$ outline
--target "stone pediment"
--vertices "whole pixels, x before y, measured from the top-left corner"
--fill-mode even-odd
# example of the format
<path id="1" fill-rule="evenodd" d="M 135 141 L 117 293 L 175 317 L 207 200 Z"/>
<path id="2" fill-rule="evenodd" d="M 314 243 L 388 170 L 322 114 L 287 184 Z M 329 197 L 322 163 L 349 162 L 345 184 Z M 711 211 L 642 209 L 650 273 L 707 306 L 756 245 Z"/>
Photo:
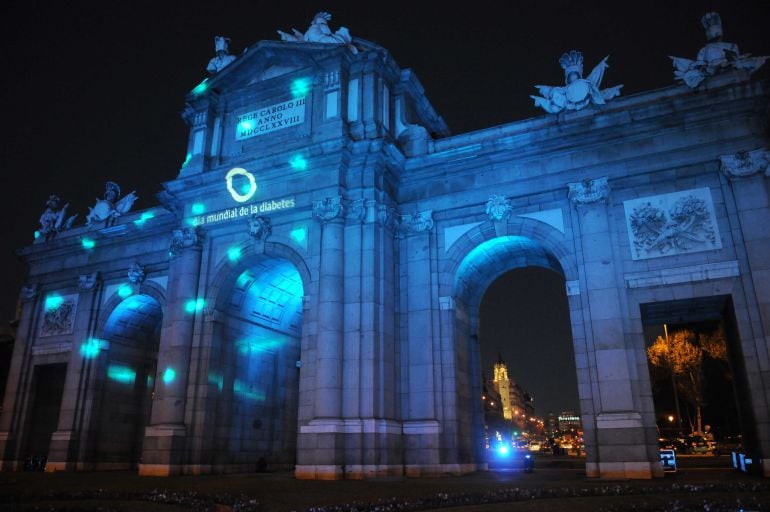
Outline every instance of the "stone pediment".
<path id="1" fill-rule="evenodd" d="M 221 92 L 238 89 L 261 82 L 309 68 L 318 69 L 321 61 L 334 54 L 343 54 L 350 51 L 342 45 L 317 44 L 307 43 L 300 45 L 293 43 L 278 41 L 261 41 L 248 49 L 229 65 L 221 71 L 208 79 L 207 87 Z"/>

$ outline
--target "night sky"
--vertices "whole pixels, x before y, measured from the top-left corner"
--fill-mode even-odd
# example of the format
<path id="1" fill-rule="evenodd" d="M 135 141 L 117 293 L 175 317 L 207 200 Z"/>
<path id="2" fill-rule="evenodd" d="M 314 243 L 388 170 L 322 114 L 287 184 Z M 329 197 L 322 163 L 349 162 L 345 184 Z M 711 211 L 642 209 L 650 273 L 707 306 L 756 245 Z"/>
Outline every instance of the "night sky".
<path id="1" fill-rule="evenodd" d="M 727 41 L 738 43 L 741 51 L 770 56 L 767 0 L 744 2 L 711 1 L 581 2 L 553 1 L 474 2 L 451 8 L 447 2 L 286 2 L 266 1 L 205 3 L 188 1 L 76 2 L 44 2 L 7 0 L 0 4 L 0 36 L 2 40 L 2 125 L 0 217 L 5 241 L 1 254 L 0 319 L 4 325 L 14 317 L 16 299 L 26 271 L 12 251 L 30 243 L 49 194 L 56 193 L 79 215 L 80 224 L 97 196 L 102 197 L 105 180 L 117 181 L 126 193 L 136 189 L 139 196 L 135 209 L 152 206 L 162 182 L 174 179 L 186 153 L 187 129 L 180 117 L 184 95 L 206 76 L 205 66 L 213 54 L 213 35 L 232 37 L 231 52 L 236 55 L 261 39 L 278 40 L 275 30 L 306 29 L 314 14 L 322 9 L 332 13 L 331 27 L 347 26 L 353 36 L 373 41 L 388 49 L 402 68 L 412 68 L 424 85 L 427 95 L 454 135 L 544 114 L 532 107 L 533 84 L 562 85 L 564 76 L 557 61 L 562 53 L 575 48 L 584 52 L 586 74 L 604 55 L 610 55 L 604 86 L 624 84 L 624 96 L 673 84 L 671 55 L 693 58 L 705 41 L 699 18 L 710 9 L 721 12 Z M 550 374 L 564 374 L 565 368 L 553 359 L 550 370 L 524 385 L 535 394 L 538 410 L 578 406 L 549 398 Z M 511 333 L 503 332 L 500 340 L 490 340 L 510 362 L 517 354 L 505 347 Z M 562 343 L 563 332 L 535 332 L 527 335 Z M 524 304 L 504 303 L 493 311 L 520 310 Z M 541 311 L 554 301 L 553 294 L 543 293 Z M 770 63 L 756 75 L 769 77 Z M 574 380 L 565 379 L 564 386 L 574 386 Z"/>

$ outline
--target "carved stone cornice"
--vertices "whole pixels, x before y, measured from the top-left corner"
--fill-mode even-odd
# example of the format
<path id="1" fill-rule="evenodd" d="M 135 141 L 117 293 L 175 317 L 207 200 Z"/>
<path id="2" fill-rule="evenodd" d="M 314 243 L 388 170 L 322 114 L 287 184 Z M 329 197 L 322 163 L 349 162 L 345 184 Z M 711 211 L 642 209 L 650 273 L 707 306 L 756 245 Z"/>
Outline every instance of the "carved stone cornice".
<path id="1" fill-rule="evenodd" d="M 19 298 L 23 304 L 24 303 L 29 302 L 33 300 L 39 295 L 40 291 L 40 287 L 38 283 L 30 283 L 22 286 L 20 291 Z"/>
<path id="2" fill-rule="evenodd" d="M 722 156 L 720 158 L 722 172 L 730 179 L 744 178 L 763 173 L 767 176 L 770 176 L 770 151 L 761 148 L 750 151 L 740 151 L 734 154 Z"/>
<path id="3" fill-rule="evenodd" d="M 80 291 L 89 291 L 93 290 L 98 282 L 99 278 L 99 272 L 94 272 L 89 274 L 83 274 L 79 275 L 78 282 L 78 287 Z"/>
<path id="4" fill-rule="evenodd" d="M 486 204 L 486 212 L 491 221 L 507 221 L 512 212 L 512 207 L 509 200 L 503 195 L 498 195 L 491 195 Z"/>
<path id="5" fill-rule="evenodd" d="M 607 177 L 592 179 L 587 179 L 577 183 L 568 183 L 569 192 L 568 195 L 569 198 L 575 206 L 580 206 L 600 202 L 606 202 L 610 192 L 610 189 Z"/>
<path id="6" fill-rule="evenodd" d="M 172 237 L 169 252 L 170 256 L 177 256 L 186 249 L 200 247 L 203 236 L 201 229 L 197 226 L 195 227 L 185 227 L 178 229 L 172 230 Z"/>
<path id="7" fill-rule="evenodd" d="M 337 196 L 333 197 L 327 197 L 321 200 L 313 201 L 313 207 L 312 214 L 313 218 L 320 222 L 327 222 L 344 215 L 344 209 L 341 196 Z"/>
<path id="8" fill-rule="evenodd" d="M 133 284 L 141 284 L 145 279 L 145 273 L 144 266 L 140 265 L 138 262 L 134 262 L 128 270 L 127 275 L 129 282 Z"/>
<path id="9" fill-rule="evenodd" d="M 421 212 L 415 212 L 411 214 L 401 215 L 400 222 L 401 231 L 406 234 L 412 234 L 427 233 L 433 228 L 434 222 L 432 216 L 433 210 L 426 210 Z"/>

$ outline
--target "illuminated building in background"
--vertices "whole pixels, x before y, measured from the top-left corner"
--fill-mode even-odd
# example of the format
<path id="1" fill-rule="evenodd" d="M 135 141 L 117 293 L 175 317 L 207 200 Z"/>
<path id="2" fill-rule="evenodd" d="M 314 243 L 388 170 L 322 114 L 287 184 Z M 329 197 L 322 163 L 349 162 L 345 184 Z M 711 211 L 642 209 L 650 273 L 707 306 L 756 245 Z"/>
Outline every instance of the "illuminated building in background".
<path id="1" fill-rule="evenodd" d="M 565 433 L 574 433 L 582 431 L 582 423 L 579 414 L 573 411 L 563 411 L 557 416 L 558 431 Z"/>
<path id="2" fill-rule="evenodd" d="M 509 378 L 507 366 L 501 355 L 498 354 L 498 359 L 494 366 L 493 371 L 494 377 L 492 382 L 494 389 L 501 397 L 503 415 L 505 419 L 512 421 L 521 429 L 527 428 L 527 419 L 534 416 L 534 408 L 532 396 L 528 393 L 516 382 Z"/>
<path id="3" fill-rule="evenodd" d="M 766 428 L 769 367 L 761 347 L 770 335 L 768 259 L 770 204 L 767 110 L 770 85 L 736 70 L 708 77 L 694 90 L 684 84 L 583 106 L 453 136 L 412 70 L 402 69 L 386 49 L 343 31 L 316 31 L 329 20 L 320 14 L 305 38 L 283 32 L 284 41 L 259 41 L 217 67 L 214 75 L 190 84 L 182 115 L 190 134 L 175 179 L 159 185 L 158 204 L 144 211 L 115 210 L 103 199 L 90 225 L 68 225 L 59 209 L 51 226 L 17 253 L 29 267 L 0 419 L 0 458 L 3 469 L 21 469 L 26 456 L 47 457 L 47 470 L 135 469 L 143 475 L 251 472 L 256 468 L 293 469 L 296 478 L 331 479 L 463 474 L 483 468 L 484 407 L 478 316 L 483 294 L 504 272 L 535 266 L 558 274 L 568 303 L 589 478 L 662 478 L 644 347 L 644 327 L 694 315 L 723 321 L 737 351 L 732 359 L 745 378 L 734 381 L 742 398 L 744 437 L 770 477 L 770 429 Z M 509 378 L 503 363 L 494 371 L 505 417 L 522 417 L 534 424 L 532 399 Z M 563 87 L 542 87 L 556 104 L 563 90 L 588 94 L 585 79 Z M 570 63 L 577 77 L 583 61 Z"/>

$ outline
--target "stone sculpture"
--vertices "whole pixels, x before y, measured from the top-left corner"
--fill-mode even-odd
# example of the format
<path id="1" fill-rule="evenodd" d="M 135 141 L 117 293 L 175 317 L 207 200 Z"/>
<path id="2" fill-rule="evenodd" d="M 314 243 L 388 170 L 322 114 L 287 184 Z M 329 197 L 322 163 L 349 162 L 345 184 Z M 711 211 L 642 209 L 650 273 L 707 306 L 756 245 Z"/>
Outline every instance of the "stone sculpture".
<path id="1" fill-rule="evenodd" d="M 316 14 L 311 23 L 307 31 L 303 33 L 293 28 L 293 35 L 279 30 L 277 31 L 280 36 L 282 41 L 295 42 L 327 43 L 334 44 L 345 44 L 354 54 L 358 53 L 357 49 L 353 46 L 351 37 L 346 27 L 340 27 L 336 32 L 332 32 L 328 24 L 332 17 L 328 12 L 323 11 Z"/>
<path id="2" fill-rule="evenodd" d="M 120 197 L 121 193 L 120 187 L 115 183 L 110 181 L 106 183 L 106 187 L 105 194 L 103 199 L 96 199 L 96 203 L 93 208 L 89 208 L 89 213 L 86 218 L 86 225 L 91 226 L 94 221 L 108 223 L 116 218 L 129 211 L 138 197 L 134 191 L 133 191 L 121 199 Z"/>
<path id="3" fill-rule="evenodd" d="M 145 277 L 145 271 L 144 267 L 137 262 L 134 262 L 129 268 L 127 275 L 129 282 L 133 284 L 140 284 L 144 281 Z"/>
<path id="4" fill-rule="evenodd" d="M 493 194 L 495 195 L 491 195 L 486 205 L 486 212 L 491 221 L 500 221 L 507 220 L 510 216 L 512 211 L 512 207 L 509 200 L 503 195 Z"/>
<path id="5" fill-rule="evenodd" d="M 67 210 L 69 203 L 65 204 L 62 208 L 60 198 L 56 195 L 50 195 L 46 204 L 47 208 L 41 216 L 39 220 L 41 226 L 39 230 L 40 235 L 47 241 L 55 237 L 60 232 L 70 229 L 77 215 L 71 216 L 65 220 Z"/>
<path id="6" fill-rule="evenodd" d="M 257 241 L 264 240 L 272 233 L 271 223 L 269 218 L 264 216 L 260 216 L 254 213 L 248 221 L 249 225 L 249 235 Z"/>
<path id="7" fill-rule="evenodd" d="M 234 61 L 236 57 L 229 54 L 229 47 L 230 39 L 222 36 L 215 36 L 214 39 L 216 55 L 208 62 L 207 71 L 212 75 L 217 73 Z"/>
<path id="8" fill-rule="evenodd" d="M 768 56 L 753 57 L 749 54 L 740 55 L 737 44 L 722 41 L 723 34 L 721 18 L 717 12 L 706 13 L 700 20 L 706 32 L 707 44 L 701 48 L 695 60 L 671 56 L 675 70 L 674 73 L 675 79 L 680 80 L 690 88 L 694 88 L 701 84 L 707 77 L 732 69 L 745 71 L 751 74 L 764 64 Z"/>
<path id="9" fill-rule="evenodd" d="M 581 52 L 573 50 L 562 55 L 559 62 L 565 73 L 565 86 L 547 86 L 539 85 L 535 86 L 542 96 L 530 95 L 534 100 L 535 106 L 543 108 L 547 113 L 558 113 L 564 110 L 580 110 L 591 104 L 604 105 L 606 101 L 618 96 L 623 85 L 618 85 L 602 90 L 600 88 L 605 70 L 610 66 L 606 63 L 608 56 L 595 66 L 587 78 L 583 78 L 583 56 Z"/>

